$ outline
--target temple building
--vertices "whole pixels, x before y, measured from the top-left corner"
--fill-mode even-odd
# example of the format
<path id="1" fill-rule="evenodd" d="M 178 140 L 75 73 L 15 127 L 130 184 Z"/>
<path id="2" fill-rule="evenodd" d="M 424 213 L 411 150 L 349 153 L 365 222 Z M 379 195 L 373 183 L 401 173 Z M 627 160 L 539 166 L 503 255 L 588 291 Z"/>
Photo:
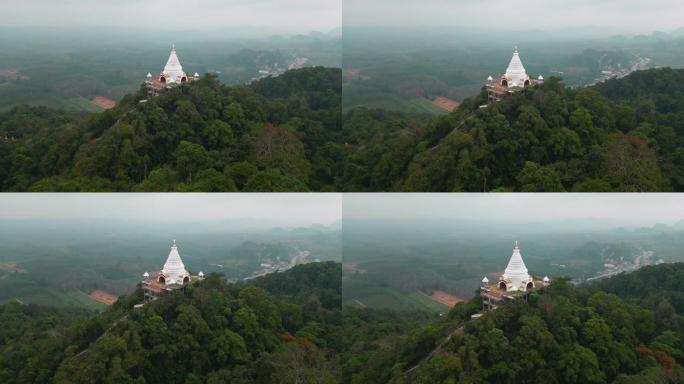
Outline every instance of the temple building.
<path id="1" fill-rule="evenodd" d="M 176 52 L 175 45 L 172 48 L 170 55 L 164 68 L 157 78 L 153 78 L 151 73 L 147 74 L 145 83 L 148 90 L 148 94 L 155 95 L 160 93 L 174 86 L 199 79 L 199 75 L 197 72 L 190 78 L 184 71 Z"/>
<path id="2" fill-rule="evenodd" d="M 143 275 L 142 287 L 144 292 L 144 300 L 149 301 L 156 300 L 162 295 L 178 289 L 184 289 L 187 284 L 194 282 L 203 280 L 204 274 L 201 272 L 196 276 L 191 275 L 186 269 L 178 251 L 175 239 L 172 245 L 171 250 L 163 267 L 160 271 L 152 274 L 145 272 Z"/>
<path id="3" fill-rule="evenodd" d="M 539 287 L 547 287 L 550 283 L 548 276 L 541 280 L 535 280 L 533 276 L 529 273 L 522 258 L 518 242 L 516 241 L 514 246 L 512 255 L 504 272 L 493 285 L 486 276 L 482 281 L 481 293 L 484 309 L 494 309 L 507 301 L 516 300 L 520 298 L 526 299 L 528 294 L 535 289 Z"/>
<path id="4" fill-rule="evenodd" d="M 513 54 L 506 71 L 499 79 L 495 79 L 491 76 L 488 77 L 486 86 L 490 101 L 498 101 L 516 91 L 525 89 L 531 85 L 542 83 L 544 78 L 541 75 L 535 80 L 528 75 L 521 60 L 517 47 L 515 47 Z"/>

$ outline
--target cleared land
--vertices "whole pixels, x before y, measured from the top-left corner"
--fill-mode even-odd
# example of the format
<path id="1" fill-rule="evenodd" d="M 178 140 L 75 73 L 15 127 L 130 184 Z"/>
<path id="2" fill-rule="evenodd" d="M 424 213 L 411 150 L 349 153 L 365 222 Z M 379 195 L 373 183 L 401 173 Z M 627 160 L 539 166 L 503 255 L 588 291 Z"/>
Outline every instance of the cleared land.
<path id="1" fill-rule="evenodd" d="M 104 109 L 110 109 L 115 107 L 116 106 L 116 102 L 115 101 L 105 97 L 101 96 L 95 96 L 92 100 L 93 103 L 98 106 Z"/>
<path id="2" fill-rule="evenodd" d="M 8 262 L 6 263 L 0 263 L 0 270 L 8 271 L 18 273 L 25 273 L 26 271 L 25 269 L 19 268 L 17 263 L 15 262 Z"/>
<path id="3" fill-rule="evenodd" d="M 19 74 L 19 70 L 15 68 L 0 68 L 0 78 L 5 78 L 11 80 L 26 80 L 30 79 L 26 76 L 22 75 Z"/>
<path id="4" fill-rule="evenodd" d="M 431 299 L 447 306 L 452 307 L 459 303 L 464 301 L 463 299 L 456 296 L 451 295 L 443 291 L 438 290 L 432 293 Z"/>
<path id="5" fill-rule="evenodd" d="M 100 290 L 96 290 L 92 292 L 91 291 L 90 297 L 95 300 L 106 305 L 111 305 L 115 303 L 118 299 L 117 297 L 109 293 Z"/>
<path id="6" fill-rule="evenodd" d="M 369 76 L 363 75 L 362 76 L 361 71 L 362 70 L 353 68 L 343 69 L 343 76 L 345 79 L 352 80 L 368 80 L 372 79 Z"/>
<path id="7" fill-rule="evenodd" d="M 448 98 L 443 96 L 440 96 L 436 98 L 431 102 L 439 107 L 450 112 L 451 112 L 457 108 L 460 104 L 459 102 Z"/>

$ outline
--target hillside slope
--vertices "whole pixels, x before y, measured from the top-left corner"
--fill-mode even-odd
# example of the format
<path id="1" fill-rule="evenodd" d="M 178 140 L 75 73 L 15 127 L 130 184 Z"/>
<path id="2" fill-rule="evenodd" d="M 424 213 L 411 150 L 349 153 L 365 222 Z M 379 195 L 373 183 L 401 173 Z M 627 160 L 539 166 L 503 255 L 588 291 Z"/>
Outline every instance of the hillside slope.
<path id="1" fill-rule="evenodd" d="M 407 191 L 578 191 L 684 191 L 684 70 L 664 68 L 636 72 L 622 79 L 614 79 L 593 87 L 572 89 L 564 85 L 556 78 L 549 79 L 542 85 L 515 94 L 506 100 L 483 107 L 487 101 L 486 92 L 465 101 L 451 114 L 424 122 L 403 114 L 369 110 L 360 108 L 349 111 L 343 116 L 344 140 L 349 143 L 342 185 L 343 190 L 354 191 L 386 190 Z"/>
<path id="2" fill-rule="evenodd" d="M 338 383 L 339 379 L 336 357 L 340 335 L 341 266 L 337 263 L 327 262 L 298 266 L 287 272 L 270 275 L 252 282 L 229 285 L 217 274 L 180 292 L 166 296 L 139 309 L 133 309 L 133 305 L 141 301 L 142 294 L 140 290 L 120 300 L 105 313 L 87 318 L 82 312 L 68 312 L 15 304 L 0 305 L 0 383 L 166 383 Z"/>
<path id="3" fill-rule="evenodd" d="M 0 189 L 6 191 L 299 191 L 334 189 L 336 164 L 340 161 L 338 145 L 341 128 L 341 70 L 318 67 L 289 71 L 280 77 L 263 79 L 246 86 L 224 86 L 212 75 L 148 100 L 144 90 L 124 97 L 114 109 L 92 115 L 73 114 L 41 107 L 17 107 L 0 115 Z"/>
<path id="4" fill-rule="evenodd" d="M 591 286 L 574 287 L 562 279 L 554 282 L 551 287 L 531 294 L 528 302 L 521 302 L 489 312 L 479 319 L 471 320 L 470 315 L 481 310 L 479 298 L 456 306 L 445 319 L 417 322 L 399 314 L 390 319 L 385 312 L 344 308 L 345 328 L 356 335 L 344 349 L 355 351 L 354 355 L 344 355 L 343 362 L 343 383 L 489 383 L 498 382 L 521 383 L 680 383 L 684 381 L 684 308 L 682 304 L 684 290 L 679 282 L 684 275 L 684 263 L 646 268 L 628 275 L 622 275 Z"/>

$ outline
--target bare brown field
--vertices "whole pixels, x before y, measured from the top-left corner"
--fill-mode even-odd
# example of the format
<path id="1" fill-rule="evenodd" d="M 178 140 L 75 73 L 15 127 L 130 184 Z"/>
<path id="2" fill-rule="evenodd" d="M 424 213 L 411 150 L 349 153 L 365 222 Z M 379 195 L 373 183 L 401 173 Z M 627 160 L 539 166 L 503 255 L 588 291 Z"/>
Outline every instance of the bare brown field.
<path id="1" fill-rule="evenodd" d="M 361 268 L 359 268 L 358 263 L 354 262 L 345 262 L 347 263 L 343 263 L 343 270 L 347 272 L 358 273 L 363 274 L 367 272 L 367 271 Z"/>
<path id="2" fill-rule="evenodd" d="M 451 295 L 443 291 L 434 291 L 430 297 L 433 300 L 442 304 L 452 307 L 459 303 L 464 301 L 463 299 L 456 296 Z"/>
<path id="3" fill-rule="evenodd" d="M 99 290 L 94 290 L 89 296 L 93 299 L 97 301 L 106 305 L 111 305 L 115 303 L 118 299 L 117 297 L 109 293 Z"/>
<path id="4" fill-rule="evenodd" d="M 350 80 L 370 80 L 370 77 L 366 75 L 362 75 L 360 69 L 350 68 L 343 70 L 343 77 Z"/>
<path id="5" fill-rule="evenodd" d="M 106 109 L 110 109 L 115 107 L 116 106 L 116 102 L 112 100 L 102 96 L 95 96 L 92 100 L 92 102 L 102 108 Z"/>
<path id="6" fill-rule="evenodd" d="M 25 273 L 26 271 L 25 269 L 19 268 L 17 263 L 15 262 L 8 262 L 6 263 L 0 263 L 0 270 L 11 271 L 9 272 Z"/>
<path id="7" fill-rule="evenodd" d="M 432 103 L 443 109 L 444 109 L 450 112 L 456 109 L 460 104 L 459 102 L 448 98 L 443 96 L 439 96 L 432 101 Z"/>
<path id="8" fill-rule="evenodd" d="M 28 78 L 27 76 L 21 75 L 19 74 L 19 70 L 15 68 L 0 68 L 0 78 L 5 78 L 11 80 L 27 80 Z"/>

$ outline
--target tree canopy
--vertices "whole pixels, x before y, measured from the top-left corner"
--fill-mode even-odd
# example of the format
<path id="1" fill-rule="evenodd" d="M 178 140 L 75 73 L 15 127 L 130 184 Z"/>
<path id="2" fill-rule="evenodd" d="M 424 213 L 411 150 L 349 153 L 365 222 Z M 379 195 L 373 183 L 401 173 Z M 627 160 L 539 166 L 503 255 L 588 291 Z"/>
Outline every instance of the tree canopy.
<path id="1" fill-rule="evenodd" d="M 370 309 L 344 308 L 344 329 L 357 335 L 352 339 L 350 349 L 363 348 L 363 360 L 351 354 L 342 355 L 343 383 L 480 383 L 503 382 L 528 383 L 678 383 L 684 381 L 684 313 L 681 281 L 684 264 L 650 267 L 588 286 L 575 287 L 563 279 L 555 280 L 551 286 L 531 293 L 527 301 L 520 300 L 484 314 L 481 318 L 471 320 L 471 315 L 482 310 L 480 298 L 456 305 L 447 316 L 439 320 L 424 319 L 411 322 L 404 315 Z M 389 315 L 403 320 L 387 322 Z"/>
<path id="2" fill-rule="evenodd" d="M 339 371 L 336 360 L 340 335 L 341 266 L 337 263 L 327 262 L 298 266 L 286 272 L 267 276 L 250 283 L 228 284 L 219 274 L 210 275 L 203 281 L 134 309 L 133 305 L 142 301 L 142 290 L 123 297 L 106 312 L 94 316 L 86 313 L 29 306 L 13 303 L 0 306 L 0 381 L 4 383 L 235 383 L 339 383 Z"/>
<path id="3" fill-rule="evenodd" d="M 665 68 L 636 72 L 624 78 L 610 80 L 595 86 L 575 89 L 567 87 L 557 78 L 547 79 L 545 83 L 514 94 L 500 102 L 488 104 L 486 92 L 464 101 L 458 109 L 448 115 L 436 118 L 428 118 L 362 108 L 351 109 L 343 117 L 344 142 L 348 144 L 341 187 L 346 191 L 464 191 L 475 192 L 498 191 L 636 191 L 684 191 L 684 70 Z"/>
<path id="4" fill-rule="evenodd" d="M 341 102 L 341 70 L 318 67 L 289 71 L 279 77 L 262 79 L 249 85 L 231 87 L 220 84 L 216 77 L 208 75 L 197 81 L 171 90 L 157 97 L 147 98 L 145 89 L 124 97 L 114 109 L 92 115 L 75 114 L 46 108 L 21 106 L 0 114 L 0 189 L 7 191 L 288 191 L 333 190 L 340 162 Z"/>

